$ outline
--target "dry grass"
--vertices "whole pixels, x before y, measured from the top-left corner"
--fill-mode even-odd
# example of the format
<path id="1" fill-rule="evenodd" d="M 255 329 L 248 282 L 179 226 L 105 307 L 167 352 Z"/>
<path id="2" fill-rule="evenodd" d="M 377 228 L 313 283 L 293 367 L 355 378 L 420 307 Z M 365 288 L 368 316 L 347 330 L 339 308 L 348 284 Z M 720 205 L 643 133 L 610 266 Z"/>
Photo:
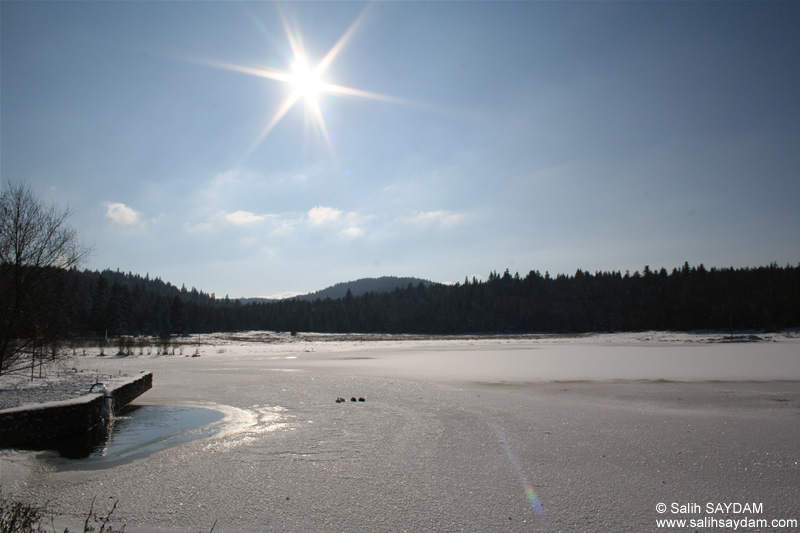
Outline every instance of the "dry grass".
<path id="1" fill-rule="evenodd" d="M 6 499 L 0 491 L 0 533 L 59 533 L 54 524 L 55 514 L 46 506 L 40 506 L 30 503 Z M 118 529 L 112 524 L 112 517 L 118 501 L 114 501 L 110 510 L 103 514 L 94 510 L 95 499 L 93 499 L 84 522 L 83 533 L 124 533 L 125 525 Z M 63 533 L 69 533 L 69 529 L 63 529 Z"/>

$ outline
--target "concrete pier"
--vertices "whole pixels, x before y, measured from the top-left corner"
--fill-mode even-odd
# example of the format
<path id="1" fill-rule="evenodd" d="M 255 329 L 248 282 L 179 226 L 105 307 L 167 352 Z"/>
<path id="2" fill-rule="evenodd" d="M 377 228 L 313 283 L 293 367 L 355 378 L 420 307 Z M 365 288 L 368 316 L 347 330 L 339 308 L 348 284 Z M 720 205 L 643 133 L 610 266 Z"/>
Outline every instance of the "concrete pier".
<path id="1" fill-rule="evenodd" d="M 94 392 L 77 398 L 0 410 L 0 447 L 33 448 L 41 449 L 91 433 L 104 425 L 103 412 L 105 398 L 103 392 L 96 388 Z M 153 372 L 144 372 L 127 380 L 107 384 L 108 391 L 113 401 L 114 410 L 119 410 L 152 387 Z"/>

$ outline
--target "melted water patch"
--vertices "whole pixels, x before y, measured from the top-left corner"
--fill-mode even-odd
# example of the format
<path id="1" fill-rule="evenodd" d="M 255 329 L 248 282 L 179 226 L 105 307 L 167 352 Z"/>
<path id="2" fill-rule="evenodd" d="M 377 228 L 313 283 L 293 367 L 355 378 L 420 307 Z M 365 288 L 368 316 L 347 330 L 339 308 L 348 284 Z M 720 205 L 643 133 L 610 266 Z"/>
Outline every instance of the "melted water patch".
<path id="1" fill-rule="evenodd" d="M 148 405 L 144 406 L 128 406 L 114 418 L 111 425 L 93 442 L 66 443 L 58 449 L 60 457 L 52 460 L 61 469 L 102 469 L 130 462 L 157 452 L 189 441 L 210 437 L 220 429 L 216 423 L 225 416 L 222 412 L 212 409 L 193 407 L 162 405 Z"/>

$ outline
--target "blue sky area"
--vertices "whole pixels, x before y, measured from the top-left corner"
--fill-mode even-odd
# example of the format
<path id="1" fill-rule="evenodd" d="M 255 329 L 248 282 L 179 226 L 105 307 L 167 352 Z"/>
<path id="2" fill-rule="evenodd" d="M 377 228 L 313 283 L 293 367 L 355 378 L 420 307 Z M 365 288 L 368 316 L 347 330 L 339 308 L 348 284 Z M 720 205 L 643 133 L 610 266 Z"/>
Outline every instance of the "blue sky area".
<path id="1" fill-rule="evenodd" d="M 798 263 L 800 255 L 800 2 L 387 2 L 371 4 L 352 2 L 1 2 L 2 27 L 0 172 L 3 181 L 27 182 L 39 196 L 73 209 L 72 224 L 96 250 L 84 267 L 122 269 L 234 298 L 314 291 L 341 281 L 386 275 L 415 276 L 450 283 L 496 270 L 564 272 L 675 267 L 685 262 L 719 267 Z M 307 77 L 300 55 L 312 71 L 325 58 L 323 71 Z"/>

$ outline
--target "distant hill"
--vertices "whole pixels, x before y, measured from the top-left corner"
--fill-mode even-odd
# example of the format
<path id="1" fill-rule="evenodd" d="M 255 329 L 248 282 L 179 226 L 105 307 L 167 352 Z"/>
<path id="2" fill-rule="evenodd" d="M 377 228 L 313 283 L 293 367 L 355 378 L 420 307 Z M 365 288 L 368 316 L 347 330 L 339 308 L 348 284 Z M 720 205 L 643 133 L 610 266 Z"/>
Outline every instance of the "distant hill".
<path id="1" fill-rule="evenodd" d="M 378 293 L 392 292 L 397 288 L 405 288 L 410 284 L 416 287 L 421 283 L 426 287 L 437 284 L 431 281 L 412 277 L 405 277 L 386 276 L 378 278 L 365 278 L 354 281 L 339 283 L 325 289 L 307 294 L 297 296 L 293 299 L 311 301 L 328 298 L 335 299 L 344 298 L 349 289 L 353 296 L 360 296 L 369 292 Z"/>

